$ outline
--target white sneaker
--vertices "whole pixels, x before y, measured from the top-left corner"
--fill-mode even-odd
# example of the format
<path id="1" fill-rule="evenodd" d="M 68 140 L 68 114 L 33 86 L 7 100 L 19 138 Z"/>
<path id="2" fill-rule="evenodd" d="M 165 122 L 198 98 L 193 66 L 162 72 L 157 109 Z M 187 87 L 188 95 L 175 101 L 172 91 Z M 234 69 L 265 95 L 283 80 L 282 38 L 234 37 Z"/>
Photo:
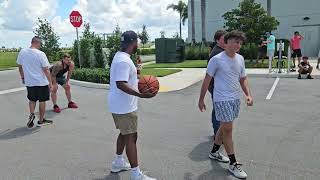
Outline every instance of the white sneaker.
<path id="1" fill-rule="evenodd" d="M 241 169 L 241 165 L 243 165 L 237 162 L 232 165 L 229 165 L 229 170 L 234 176 L 238 178 L 243 179 L 247 178 L 247 174 Z"/>
<path id="2" fill-rule="evenodd" d="M 131 167 L 129 163 L 124 160 L 120 163 L 118 161 L 118 163 L 114 161 L 112 163 L 111 172 L 113 173 L 117 173 L 121 171 L 126 171 L 131 169 Z"/>
<path id="3" fill-rule="evenodd" d="M 141 172 L 141 174 L 137 177 L 133 177 L 132 174 L 130 180 L 157 180 L 155 178 L 147 177 L 149 176 L 145 175 Z"/>
<path id="4" fill-rule="evenodd" d="M 212 159 L 216 160 L 220 162 L 227 163 L 229 162 L 229 158 L 225 156 L 221 153 L 217 151 L 217 152 L 214 153 L 210 152 L 209 154 L 209 158 Z"/>

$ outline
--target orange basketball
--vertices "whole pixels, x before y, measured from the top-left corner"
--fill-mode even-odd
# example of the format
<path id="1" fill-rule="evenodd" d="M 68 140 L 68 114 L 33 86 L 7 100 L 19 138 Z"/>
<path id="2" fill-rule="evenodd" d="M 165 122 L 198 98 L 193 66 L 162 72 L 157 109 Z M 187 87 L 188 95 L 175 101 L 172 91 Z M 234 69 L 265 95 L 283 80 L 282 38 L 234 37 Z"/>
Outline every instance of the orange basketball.
<path id="1" fill-rule="evenodd" d="M 159 83 L 158 79 L 154 76 L 148 75 L 143 75 L 145 76 L 141 76 L 138 83 L 138 88 L 141 93 L 143 93 L 147 91 L 149 88 L 149 92 L 154 92 L 158 93 L 159 89 Z"/>

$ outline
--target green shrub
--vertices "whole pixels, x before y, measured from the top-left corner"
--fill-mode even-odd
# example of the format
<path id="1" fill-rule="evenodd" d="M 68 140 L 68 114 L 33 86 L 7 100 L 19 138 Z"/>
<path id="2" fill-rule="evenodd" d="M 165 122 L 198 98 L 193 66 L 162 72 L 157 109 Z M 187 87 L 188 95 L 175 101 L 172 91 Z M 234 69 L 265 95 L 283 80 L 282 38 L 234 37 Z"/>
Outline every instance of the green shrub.
<path id="1" fill-rule="evenodd" d="M 83 68 L 81 69 L 75 69 L 73 73 L 71 78 L 76 80 L 83 81 L 92 82 L 96 83 L 109 84 L 109 80 L 110 76 L 109 69 L 96 68 L 92 69 L 87 68 Z"/>
<path id="2" fill-rule="evenodd" d="M 207 45 L 195 44 L 197 45 L 186 45 L 185 50 L 185 59 L 190 60 L 207 60 L 209 58 L 209 54 L 208 47 Z"/>
<path id="3" fill-rule="evenodd" d="M 155 48 L 140 48 L 137 50 L 137 54 L 142 55 L 148 55 L 155 54 Z"/>
<path id="4" fill-rule="evenodd" d="M 242 46 L 240 50 L 240 54 L 245 58 L 243 59 L 249 59 L 251 60 L 256 59 L 258 51 L 258 46 L 256 44 L 252 43 L 247 43 L 243 45 Z"/>
<path id="5" fill-rule="evenodd" d="M 245 43 L 240 50 L 240 54 L 245 58 L 243 59 L 248 59 L 252 60 L 257 58 L 258 48 L 257 44 L 253 43 Z M 285 45 L 284 51 L 282 55 L 285 56 L 287 56 L 288 52 L 289 42 L 290 41 L 286 39 L 276 39 L 276 48 L 278 43 L 282 40 L 283 43 L 284 41 L 284 47 Z M 275 51 L 275 56 L 278 56 L 279 51 Z"/>

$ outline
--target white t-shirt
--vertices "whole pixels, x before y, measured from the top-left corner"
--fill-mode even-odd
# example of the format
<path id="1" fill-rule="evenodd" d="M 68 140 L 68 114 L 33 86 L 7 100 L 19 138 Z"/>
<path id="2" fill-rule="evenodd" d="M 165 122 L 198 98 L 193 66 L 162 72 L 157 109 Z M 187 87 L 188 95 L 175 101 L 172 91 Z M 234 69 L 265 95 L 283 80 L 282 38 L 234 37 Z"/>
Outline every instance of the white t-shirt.
<path id="1" fill-rule="evenodd" d="M 47 67 L 51 66 L 50 65 L 46 56 L 45 53 L 37 49 L 31 48 L 25 48 L 27 49 L 22 49 L 19 53 L 17 59 L 17 64 L 22 65 L 24 76 L 25 85 L 28 87 L 39 86 L 45 86 L 49 84 L 48 80 L 43 71 L 43 68 Z"/>
<path id="2" fill-rule="evenodd" d="M 227 101 L 239 99 L 241 94 L 240 79 L 246 76 L 245 69 L 245 65 L 243 56 L 236 54 L 234 58 L 229 57 L 224 51 L 217 55 L 212 58 L 209 62 L 207 69 L 207 74 L 214 78 L 214 87 L 213 100 L 216 102 L 223 101 Z"/>
<path id="3" fill-rule="evenodd" d="M 128 94 L 121 90 L 117 88 L 116 81 L 124 81 L 128 82 L 129 86 L 130 86 L 138 91 L 138 85 L 137 70 L 133 62 L 130 58 L 130 55 L 124 52 L 117 52 L 114 57 L 111 65 L 110 72 L 110 88 L 108 98 L 108 104 L 110 112 L 116 114 L 125 114 L 133 112 L 137 110 L 138 97 Z"/>

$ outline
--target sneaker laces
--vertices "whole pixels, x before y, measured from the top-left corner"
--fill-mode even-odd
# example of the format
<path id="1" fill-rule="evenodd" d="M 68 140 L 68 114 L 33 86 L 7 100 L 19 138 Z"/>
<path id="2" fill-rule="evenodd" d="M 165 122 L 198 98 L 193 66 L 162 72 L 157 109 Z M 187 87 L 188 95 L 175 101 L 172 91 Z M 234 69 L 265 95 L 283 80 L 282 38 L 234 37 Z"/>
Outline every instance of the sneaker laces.
<path id="1" fill-rule="evenodd" d="M 35 114 L 34 116 L 34 113 L 32 113 L 29 115 L 29 119 L 30 121 L 33 117 L 34 119 Z"/>
<path id="2" fill-rule="evenodd" d="M 218 159 L 222 160 L 223 158 L 223 157 L 220 152 L 217 152 L 218 158 Z"/>
<path id="3" fill-rule="evenodd" d="M 237 162 L 233 164 L 234 168 L 238 169 L 241 173 L 242 171 L 241 167 L 242 165 L 242 164 Z"/>

